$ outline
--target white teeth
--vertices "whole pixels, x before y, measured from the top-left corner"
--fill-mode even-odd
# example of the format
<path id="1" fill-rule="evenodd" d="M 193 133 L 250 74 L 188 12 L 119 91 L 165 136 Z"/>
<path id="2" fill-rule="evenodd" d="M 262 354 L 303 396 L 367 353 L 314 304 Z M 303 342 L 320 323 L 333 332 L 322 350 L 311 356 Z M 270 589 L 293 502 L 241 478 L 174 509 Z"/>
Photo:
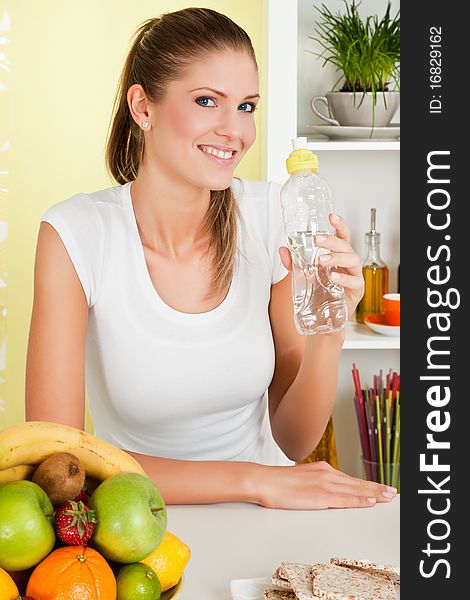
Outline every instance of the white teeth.
<path id="1" fill-rule="evenodd" d="M 227 159 L 232 157 L 233 153 L 232 151 L 226 152 L 221 151 L 209 146 L 201 146 L 200 149 L 205 152 L 216 156 L 220 158 Z"/>

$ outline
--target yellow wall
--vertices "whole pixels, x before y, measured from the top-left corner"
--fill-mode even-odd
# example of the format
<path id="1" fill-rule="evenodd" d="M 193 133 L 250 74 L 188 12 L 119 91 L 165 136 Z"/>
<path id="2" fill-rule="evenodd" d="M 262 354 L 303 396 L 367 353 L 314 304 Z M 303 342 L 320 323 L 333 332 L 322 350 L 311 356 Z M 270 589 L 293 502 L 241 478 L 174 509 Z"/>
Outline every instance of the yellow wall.
<path id="1" fill-rule="evenodd" d="M 8 220 L 9 224 L 8 249 L 8 347 L 5 392 L 6 412 L 0 412 L 0 427 L 24 420 L 24 378 L 27 341 L 32 301 L 32 281 L 35 246 L 40 217 L 50 205 L 79 192 L 89 192 L 113 185 L 106 173 L 103 160 L 105 140 L 117 81 L 133 32 L 143 20 L 161 13 L 190 6 L 202 6 L 215 9 L 230 16 L 246 30 L 253 42 L 262 74 L 265 54 L 265 44 L 263 27 L 265 2 L 260 0 L 208 0 L 202 3 L 171 0 L 82 0 L 78 2 L 71 0 L 7 0 L 0 3 L 0 19 L 3 4 L 11 19 L 10 43 L 5 47 L 11 66 L 8 82 L 7 96 L 12 149 L 0 165 L 9 162 L 8 189 Z M 263 132 L 258 129 L 258 139 L 236 174 L 242 177 L 257 178 L 262 176 L 262 148 Z M 1 135 L 8 129 L 4 119 L 5 99 L 0 92 Z M 264 122 L 263 105 L 257 113 L 258 126 Z M 0 203 L 0 220 L 6 209 Z"/>

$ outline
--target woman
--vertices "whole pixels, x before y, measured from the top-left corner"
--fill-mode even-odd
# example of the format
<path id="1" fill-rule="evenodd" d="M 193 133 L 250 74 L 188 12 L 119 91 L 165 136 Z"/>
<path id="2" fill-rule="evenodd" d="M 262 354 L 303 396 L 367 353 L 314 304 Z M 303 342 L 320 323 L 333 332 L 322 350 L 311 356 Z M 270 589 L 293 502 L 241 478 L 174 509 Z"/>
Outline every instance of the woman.
<path id="1" fill-rule="evenodd" d="M 96 435 L 130 452 L 156 482 L 167 503 L 201 503 L 243 501 L 279 508 L 365 507 L 393 498 L 395 489 L 347 476 L 324 463 L 297 465 L 318 443 L 333 408 L 343 333 L 300 337 L 293 324 L 289 251 L 281 246 L 283 238 L 278 185 L 234 180 L 232 172 L 255 140 L 254 111 L 259 100 L 257 63 L 248 34 L 228 18 L 212 10 L 191 8 L 146 21 L 138 30 L 122 73 L 107 148 L 107 165 L 118 186 L 90 194 L 80 194 L 53 206 L 43 217 L 38 240 L 35 271 L 35 293 L 28 352 L 26 395 L 26 419 L 56 421 L 84 428 L 85 378 Z M 350 246 L 345 221 L 331 215 L 338 237 L 318 243 L 332 251 L 331 258 L 343 271 L 339 282 L 345 287 L 349 310 L 353 311 L 363 292 L 360 260 Z"/>

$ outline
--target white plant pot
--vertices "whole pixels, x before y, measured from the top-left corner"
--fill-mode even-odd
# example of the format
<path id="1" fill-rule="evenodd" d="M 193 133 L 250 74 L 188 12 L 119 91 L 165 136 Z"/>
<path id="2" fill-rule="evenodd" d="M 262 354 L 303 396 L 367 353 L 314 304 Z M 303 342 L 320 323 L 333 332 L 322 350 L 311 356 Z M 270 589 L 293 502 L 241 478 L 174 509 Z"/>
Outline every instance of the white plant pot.
<path id="1" fill-rule="evenodd" d="M 375 105 L 371 92 L 329 92 L 324 96 L 315 96 L 311 102 L 312 111 L 320 118 L 331 125 L 342 126 L 367 127 L 387 127 L 400 105 L 400 92 L 396 91 L 377 92 Z M 316 106 L 320 103 L 326 105 L 329 115 L 322 114 Z"/>

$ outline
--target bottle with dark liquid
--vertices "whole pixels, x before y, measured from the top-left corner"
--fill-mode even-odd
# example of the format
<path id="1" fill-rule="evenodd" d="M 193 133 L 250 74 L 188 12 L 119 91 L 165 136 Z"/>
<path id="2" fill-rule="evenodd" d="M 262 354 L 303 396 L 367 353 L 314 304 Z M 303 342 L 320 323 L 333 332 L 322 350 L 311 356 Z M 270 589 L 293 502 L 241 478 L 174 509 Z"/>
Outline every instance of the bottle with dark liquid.
<path id="1" fill-rule="evenodd" d="M 371 220 L 370 231 L 365 234 L 365 240 L 366 256 L 363 265 L 362 271 L 365 283 L 365 288 L 364 295 L 359 304 L 356 310 L 356 320 L 362 324 L 366 316 L 370 314 L 379 314 L 383 312 L 383 294 L 388 293 L 389 289 L 389 272 L 387 266 L 380 256 L 380 234 L 376 230 L 376 208 L 371 208 Z"/>

